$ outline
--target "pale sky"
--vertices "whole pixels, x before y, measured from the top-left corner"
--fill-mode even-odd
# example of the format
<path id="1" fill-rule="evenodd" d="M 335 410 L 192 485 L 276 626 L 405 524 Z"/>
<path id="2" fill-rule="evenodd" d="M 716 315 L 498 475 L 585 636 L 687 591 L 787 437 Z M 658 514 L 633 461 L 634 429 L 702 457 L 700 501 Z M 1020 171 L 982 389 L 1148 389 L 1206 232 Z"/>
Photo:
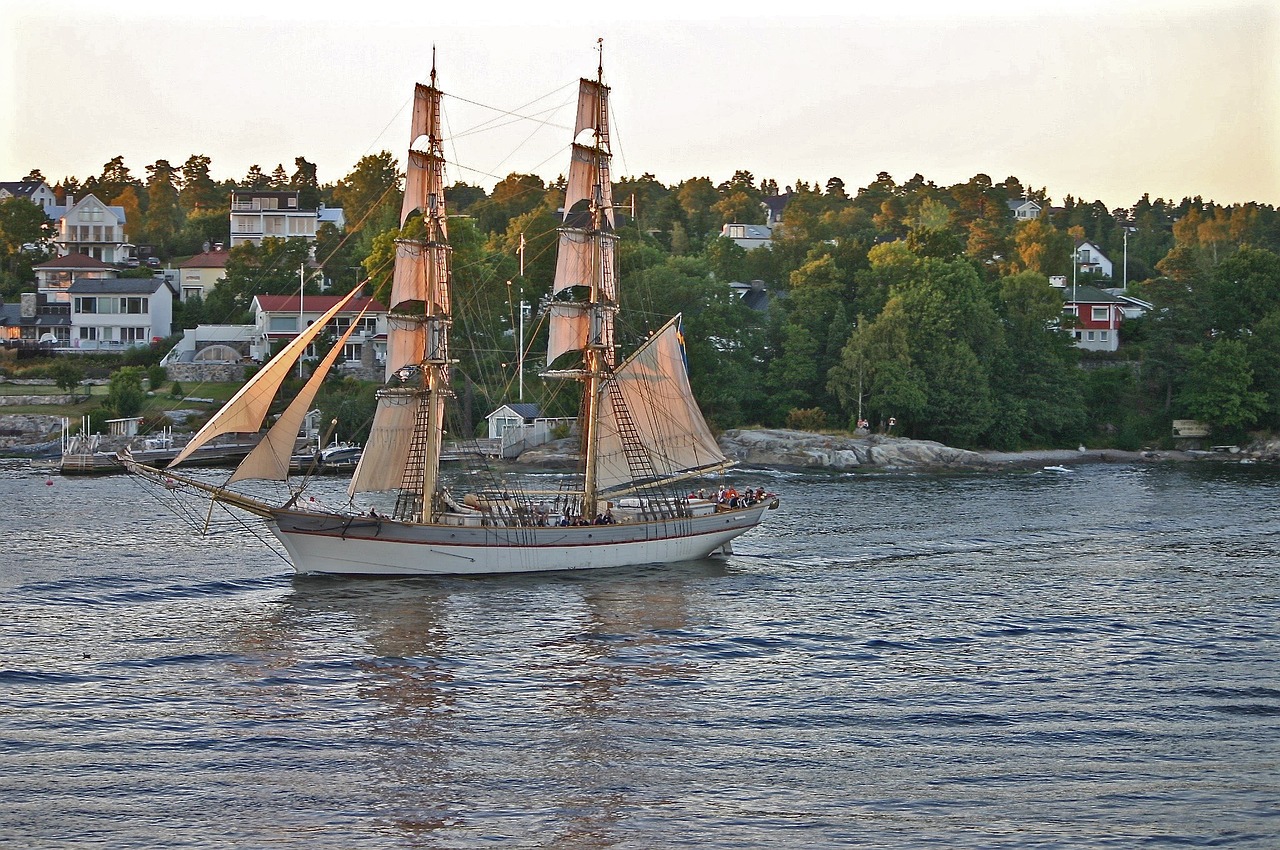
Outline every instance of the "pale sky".
<path id="1" fill-rule="evenodd" d="M 605 78 L 613 86 L 615 177 L 652 172 L 665 184 L 701 175 L 720 183 L 740 168 L 787 185 L 839 176 L 852 191 L 886 170 L 901 183 L 918 172 L 944 186 L 984 172 L 999 182 L 1010 174 L 1060 200 L 1066 195 L 1128 207 L 1142 195 L 1280 204 L 1280 6 L 1270 0 L 1114 0 L 827 3 L 806 0 L 621 4 L 364 0 L 358 3 L 226 0 L 209 5 L 141 0 L 34 2 L 0 1 L 0 180 L 16 180 L 38 166 L 52 183 L 70 174 L 84 180 L 118 154 L 140 178 L 157 158 L 179 166 L 191 153 L 208 155 L 215 178 L 241 178 L 254 162 L 268 172 L 300 155 L 318 164 L 321 182 L 338 181 L 363 155 L 387 149 L 403 163 L 412 85 L 427 76 L 435 43 L 440 86 L 445 92 L 450 178 L 488 186 L 511 171 L 534 172 L 549 180 L 566 170 L 574 81 L 595 74 L 597 37 L 605 38 Z M 521 121 L 496 110 L 538 118 Z"/>

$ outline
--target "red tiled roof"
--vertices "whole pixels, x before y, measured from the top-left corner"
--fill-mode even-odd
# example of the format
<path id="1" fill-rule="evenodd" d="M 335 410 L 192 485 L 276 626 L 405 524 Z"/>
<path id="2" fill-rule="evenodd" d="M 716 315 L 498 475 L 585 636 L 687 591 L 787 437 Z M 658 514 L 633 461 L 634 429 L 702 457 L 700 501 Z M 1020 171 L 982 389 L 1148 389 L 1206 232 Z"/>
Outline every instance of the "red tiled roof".
<path id="1" fill-rule="evenodd" d="M 56 257 L 32 267 L 38 269 L 114 269 L 114 267 L 87 255 L 78 253 L 74 253 L 60 257 Z"/>
<path id="2" fill-rule="evenodd" d="M 254 297 L 261 310 L 269 312 L 299 312 L 299 297 L 291 295 L 258 295 Z M 303 298 L 302 312 L 322 313 L 332 308 L 345 296 L 311 295 Z M 369 296 L 354 298 L 343 312 L 356 313 L 367 307 L 371 313 L 388 311 L 386 307 Z"/>
<path id="3" fill-rule="evenodd" d="M 198 254 L 179 264 L 179 268 L 221 268 L 225 267 L 230 252 L 225 250 L 223 251 L 209 251 Z"/>

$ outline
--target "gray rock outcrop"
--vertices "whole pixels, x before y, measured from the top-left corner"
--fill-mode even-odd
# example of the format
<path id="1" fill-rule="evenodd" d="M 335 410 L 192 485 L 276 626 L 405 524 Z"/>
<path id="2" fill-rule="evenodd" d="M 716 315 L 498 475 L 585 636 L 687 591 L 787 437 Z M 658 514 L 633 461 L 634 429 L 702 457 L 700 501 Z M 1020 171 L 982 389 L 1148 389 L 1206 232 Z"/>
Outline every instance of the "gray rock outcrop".
<path id="1" fill-rule="evenodd" d="M 841 471 L 861 468 L 884 469 L 922 468 L 943 469 L 968 469 L 989 468 L 992 464 L 979 453 L 946 446 L 940 443 L 874 434 L 846 437 L 780 429 L 738 430 L 726 431 L 719 439 L 720 448 L 726 455 L 747 465 L 775 467 L 820 468 Z"/>

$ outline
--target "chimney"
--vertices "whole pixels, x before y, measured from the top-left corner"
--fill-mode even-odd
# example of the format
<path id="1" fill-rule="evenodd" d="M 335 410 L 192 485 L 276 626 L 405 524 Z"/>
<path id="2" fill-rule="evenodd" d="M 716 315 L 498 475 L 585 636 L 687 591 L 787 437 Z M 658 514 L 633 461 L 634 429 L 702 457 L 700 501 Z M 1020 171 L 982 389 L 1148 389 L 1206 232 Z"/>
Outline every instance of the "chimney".
<path id="1" fill-rule="evenodd" d="M 66 206 L 69 208 L 75 205 L 75 196 L 71 194 L 66 194 Z"/>
<path id="2" fill-rule="evenodd" d="M 36 293 L 22 293 L 20 296 L 20 316 L 24 319 L 34 319 L 37 315 L 37 297 Z"/>

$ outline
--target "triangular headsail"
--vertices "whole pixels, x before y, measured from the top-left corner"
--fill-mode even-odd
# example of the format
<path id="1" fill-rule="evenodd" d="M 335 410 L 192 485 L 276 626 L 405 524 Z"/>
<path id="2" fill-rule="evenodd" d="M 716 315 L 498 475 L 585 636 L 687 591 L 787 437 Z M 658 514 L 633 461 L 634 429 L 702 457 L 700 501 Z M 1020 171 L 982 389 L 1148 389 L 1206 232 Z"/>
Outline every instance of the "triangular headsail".
<path id="1" fill-rule="evenodd" d="M 255 434 L 261 427 L 273 399 L 291 372 L 294 365 L 329 322 L 353 300 L 361 288 L 361 283 L 291 341 L 238 391 L 227 404 L 214 415 L 183 449 L 168 467 L 175 467 L 187 459 L 200 447 L 220 436 L 231 433 Z"/>
<path id="2" fill-rule="evenodd" d="M 358 327 L 367 310 L 363 309 L 317 366 L 300 393 L 293 399 L 265 436 L 240 463 L 227 483 L 245 479 L 287 480 L 290 469 L 290 461 L 301 426 L 328 373 L 350 337 Z"/>

